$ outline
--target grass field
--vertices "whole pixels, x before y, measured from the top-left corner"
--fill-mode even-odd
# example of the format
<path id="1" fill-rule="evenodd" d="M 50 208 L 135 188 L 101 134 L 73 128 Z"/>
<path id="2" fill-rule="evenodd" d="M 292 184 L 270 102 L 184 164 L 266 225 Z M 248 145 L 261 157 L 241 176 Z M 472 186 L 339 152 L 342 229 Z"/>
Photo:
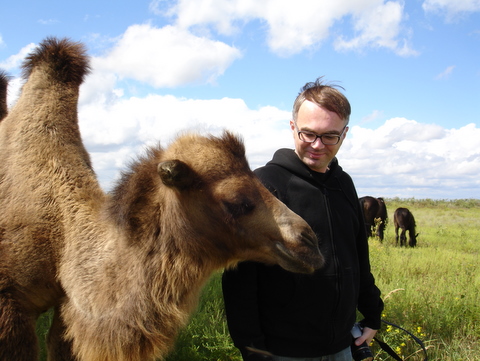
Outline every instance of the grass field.
<path id="1" fill-rule="evenodd" d="M 386 199 L 389 218 L 383 244 L 374 238 L 369 239 L 372 269 L 386 304 L 383 318 L 408 330 L 424 342 L 430 361 L 480 361 L 480 264 L 478 260 L 480 252 L 480 200 L 467 200 L 445 201 L 405 199 Z M 214 276 L 206 286 L 198 309 L 187 328 L 183 331 L 178 339 L 176 348 L 166 361 L 214 361 L 241 360 L 238 352 L 233 346 L 229 337 L 224 315 L 219 272 Z M 419 234 L 417 248 L 400 248 L 396 246 L 392 219 L 394 210 L 398 207 L 408 207 L 415 217 Z M 387 343 L 406 360 L 421 360 L 425 357 L 419 345 L 403 331 L 385 325 L 378 334 L 379 338 Z M 393 360 L 374 343 L 372 347 L 377 361 Z M 50 318 L 48 313 L 38 322 L 38 333 L 43 337 Z"/>
<path id="2" fill-rule="evenodd" d="M 370 247 L 372 270 L 383 293 L 386 305 L 384 319 L 400 325 L 411 331 L 425 341 L 430 360 L 480 360 L 480 271 L 480 264 L 478 260 L 480 249 L 480 201 L 461 201 L 451 202 L 403 200 L 388 200 L 387 206 L 390 218 L 397 207 L 406 206 L 411 210 L 416 218 L 418 236 L 418 245 L 415 249 L 395 247 L 395 241 L 393 221 L 387 227 L 386 239 L 382 245 L 377 239 L 370 239 Z M 394 329 L 386 327 L 378 334 L 406 358 L 413 360 L 423 360 L 422 354 L 413 354 L 419 347 Z M 389 359 L 379 355 L 377 360 Z"/>

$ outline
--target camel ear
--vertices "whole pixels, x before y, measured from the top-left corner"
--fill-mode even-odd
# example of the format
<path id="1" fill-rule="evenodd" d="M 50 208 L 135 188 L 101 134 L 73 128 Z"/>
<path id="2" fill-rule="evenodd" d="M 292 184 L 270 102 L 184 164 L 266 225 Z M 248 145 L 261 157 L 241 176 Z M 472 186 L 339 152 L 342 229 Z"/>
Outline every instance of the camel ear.
<path id="1" fill-rule="evenodd" d="M 181 190 L 189 187 L 193 184 L 195 176 L 191 168 L 185 163 L 179 160 L 169 160 L 158 164 L 157 169 L 159 175 L 163 183 L 167 186 L 171 187 L 175 187 Z"/>

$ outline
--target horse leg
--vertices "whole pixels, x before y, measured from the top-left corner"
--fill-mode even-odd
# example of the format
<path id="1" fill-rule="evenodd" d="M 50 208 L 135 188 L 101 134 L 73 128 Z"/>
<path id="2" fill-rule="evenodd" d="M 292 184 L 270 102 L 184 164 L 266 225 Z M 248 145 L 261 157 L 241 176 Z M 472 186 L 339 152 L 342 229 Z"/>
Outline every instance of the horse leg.
<path id="1" fill-rule="evenodd" d="M 405 246 L 406 242 L 406 230 L 403 228 L 402 228 L 400 236 L 400 247 Z"/>
<path id="2" fill-rule="evenodd" d="M 36 318 L 33 314 L 26 311 L 14 298 L 8 291 L 0 291 L 0 361 L 28 361 L 37 360 L 39 349 L 37 337 L 35 331 Z"/>
<path id="3" fill-rule="evenodd" d="M 383 221 L 380 218 L 378 222 L 376 222 L 377 226 L 377 231 L 376 235 L 377 235 L 381 243 L 384 239 L 384 229 L 385 225 Z"/>
<path id="4" fill-rule="evenodd" d="M 399 235 L 398 233 L 399 227 L 397 226 L 395 226 L 396 242 L 396 246 L 398 246 L 399 239 Z"/>

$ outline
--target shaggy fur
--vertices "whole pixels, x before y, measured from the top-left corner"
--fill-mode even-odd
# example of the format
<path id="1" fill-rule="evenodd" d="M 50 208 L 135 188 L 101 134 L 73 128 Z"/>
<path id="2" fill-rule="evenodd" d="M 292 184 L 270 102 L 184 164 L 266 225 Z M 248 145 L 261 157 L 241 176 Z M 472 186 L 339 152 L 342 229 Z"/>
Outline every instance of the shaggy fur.
<path id="1" fill-rule="evenodd" d="M 7 108 L 7 93 L 8 77 L 6 73 L 2 71 L 0 71 L 0 121 L 5 117 L 6 117 L 8 111 Z"/>
<path id="2" fill-rule="evenodd" d="M 249 169 L 242 140 L 228 132 L 219 137 L 188 134 L 181 136 L 165 149 L 159 146 L 151 148 L 123 174 L 115 189 L 108 195 L 101 190 L 79 132 L 77 110 L 79 87 L 88 71 L 88 61 L 82 44 L 49 38 L 27 59 L 24 70 L 28 79 L 16 104 L 0 124 L 0 321 L 0 360 L 30 361 L 37 359 L 36 320 L 41 313 L 53 307 L 56 311 L 48 339 L 49 360 L 108 361 L 141 361 L 164 357 L 172 346 L 179 328 L 185 325 L 197 301 L 201 287 L 214 271 L 248 259 L 277 265 L 296 272 L 312 272 L 323 263 L 314 234 L 307 224 L 268 192 Z"/>

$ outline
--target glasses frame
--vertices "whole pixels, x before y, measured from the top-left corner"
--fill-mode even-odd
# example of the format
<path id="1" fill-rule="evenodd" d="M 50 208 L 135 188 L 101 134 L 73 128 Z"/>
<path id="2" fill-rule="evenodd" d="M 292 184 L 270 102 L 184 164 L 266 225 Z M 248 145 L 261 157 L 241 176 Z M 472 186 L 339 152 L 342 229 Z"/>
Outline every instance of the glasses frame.
<path id="1" fill-rule="evenodd" d="M 313 132 L 307 131 L 299 131 L 296 123 L 294 123 L 297 131 L 297 135 L 299 139 L 303 142 L 312 144 L 316 142 L 319 138 L 323 145 L 337 145 L 340 141 L 340 140 L 344 133 L 347 127 L 347 125 L 344 126 L 341 133 L 339 135 L 335 134 L 326 133 L 322 134 L 317 134 Z M 338 139 L 335 143 L 325 143 L 323 139 L 324 136 L 335 137 Z M 305 133 L 311 135 L 315 135 L 315 139 L 312 141 L 308 141 L 302 138 Z"/>

